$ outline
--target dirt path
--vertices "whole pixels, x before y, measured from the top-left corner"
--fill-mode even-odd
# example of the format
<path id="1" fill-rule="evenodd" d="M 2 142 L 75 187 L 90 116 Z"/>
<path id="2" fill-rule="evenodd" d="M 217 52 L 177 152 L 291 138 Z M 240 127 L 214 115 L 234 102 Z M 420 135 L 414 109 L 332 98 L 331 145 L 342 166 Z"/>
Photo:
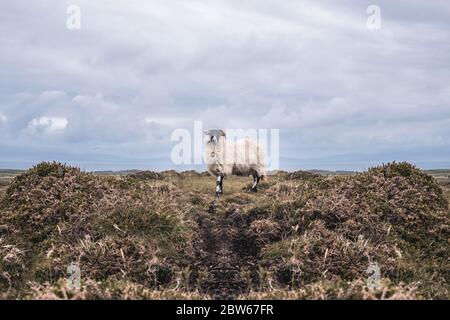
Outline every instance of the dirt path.
<path id="1" fill-rule="evenodd" d="M 198 260 L 195 265 L 196 270 L 204 273 L 205 278 L 200 281 L 199 288 L 201 292 L 209 294 L 214 299 L 234 299 L 240 294 L 248 291 L 256 273 L 255 268 L 256 256 L 258 252 L 255 242 L 248 233 L 248 223 L 240 212 L 238 205 L 233 205 L 226 208 L 217 205 L 217 201 L 213 201 L 208 211 L 208 215 L 199 216 L 197 221 L 199 226 L 198 253 Z"/>

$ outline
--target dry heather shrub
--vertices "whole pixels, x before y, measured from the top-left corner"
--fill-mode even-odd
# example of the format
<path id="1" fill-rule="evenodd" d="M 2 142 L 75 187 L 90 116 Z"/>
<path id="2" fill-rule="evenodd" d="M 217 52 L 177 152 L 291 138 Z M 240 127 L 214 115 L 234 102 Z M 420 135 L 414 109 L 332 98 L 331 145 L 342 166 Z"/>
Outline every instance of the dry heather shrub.
<path id="1" fill-rule="evenodd" d="M 308 171 L 297 171 L 289 173 L 288 173 L 286 178 L 290 180 L 306 180 L 310 179 L 319 178 L 320 176 L 321 175 Z"/>
<path id="2" fill-rule="evenodd" d="M 449 207 L 450 205 L 450 185 L 448 187 L 444 188 L 444 194 L 446 198 L 449 203 Z M 448 182 L 450 183 L 450 181 Z"/>
<path id="3" fill-rule="evenodd" d="M 186 292 L 173 289 L 159 290 L 150 289 L 140 284 L 127 281 L 112 281 L 100 282 L 89 279 L 83 281 L 81 288 L 78 290 L 72 290 L 68 288 L 65 280 L 62 279 L 53 285 L 46 283 L 42 284 L 34 283 L 31 284 L 31 290 L 26 294 L 26 299 L 41 300 L 132 300 L 205 300 L 210 298 L 206 295 L 196 292 Z"/>
<path id="4" fill-rule="evenodd" d="M 33 271 L 34 275 L 34 279 L 44 282 L 50 279 L 58 279 L 66 276 L 66 268 L 71 262 L 75 262 L 79 263 L 82 277 L 86 277 L 100 281 L 104 281 L 108 279 L 124 279 L 138 282 L 146 286 L 150 286 L 157 287 L 161 284 L 166 284 L 171 280 L 172 272 L 170 264 L 161 256 L 158 248 L 153 246 L 139 237 L 127 236 L 107 236 L 97 240 L 93 240 L 87 237 L 74 244 L 67 243 L 55 244 L 46 252 L 44 252 L 37 257 L 38 262 Z"/>
<path id="5" fill-rule="evenodd" d="M 187 170 L 189 171 L 185 171 L 181 172 L 181 177 L 186 178 L 196 178 L 201 177 L 201 173 L 198 172 L 194 170 Z"/>
<path id="6" fill-rule="evenodd" d="M 278 267 L 278 277 L 281 282 L 294 284 L 299 287 L 318 279 L 327 279 L 331 280 L 337 277 L 347 280 L 367 277 L 366 271 L 370 261 L 375 261 L 383 266 L 383 276 L 396 276 L 399 271 L 399 263 L 402 255 L 397 249 L 386 244 L 375 245 L 368 240 L 361 238 L 355 241 L 349 239 L 337 232 L 327 229 L 322 221 L 316 221 L 303 233 L 279 242 L 266 249 L 265 255 L 275 262 Z M 402 272 L 410 272 L 404 265 Z"/>
<path id="7" fill-rule="evenodd" d="M 178 172 L 174 170 L 165 170 L 160 173 L 164 180 L 165 179 L 167 181 L 172 181 L 172 182 L 177 180 L 183 177 L 182 176 L 179 172 Z"/>
<path id="8" fill-rule="evenodd" d="M 162 180 L 163 178 L 163 176 L 159 173 L 152 171 L 141 171 L 143 172 L 139 172 L 128 175 L 128 178 L 140 180 Z"/>
<path id="9" fill-rule="evenodd" d="M 42 163 L 14 179 L 1 205 L 0 225 L 6 229 L 5 238 L 25 251 L 25 270 L 20 271 L 18 291 L 29 281 L 48 282 L 53 283 L 60 277 L 64 277 L 68 264 L 75 261 L 80 263 L 82 275 L 90 277 L 94 280 L 123 279 L 138 281 L 146 285 L 155 286 L 169 283 L 174 268 L 178 268 L 176 262 L 183 265 L 193 252 L 190 239 L 192 235 L 191 222 L 187 215 L 192 207 L 182 203 L 183 195 L 173 184 L 160 181 L 150 182 L 127 178 L 99 177 L 84 173 L 77 169 L 54 163 Z M 2 264 L 2 270 L 12 274 L 12 267 Z"/>
<path id="10" fill-rule="evenodd" d="M 269 219 L 259 219 L 261 220 L 256 220 L 251 223 L 249 229 L 250 234 L 254 236 L 256 241 L 262 244 L 269 243 L 280 238 L 280 227 L 278 223 L 273 221 Z"/>
<path id="11" fill-rule="evenodd" d="M 442 190 L 434 178 L 406 163 L 393 164 L 374 168 L 363 174 L 336 180 L 336 185 L 321 192 L 313 199 L 309 200 L 305 208 L 306 213 L 311 216 L 318 215 L 324 220 L 329 228 L 339 228 L 348 237 L 355 238 L 362 234 L 369 238 L 386 239 L 386 235 L 392 232 L 414 246 L 422 246 L 424 256 L 429 253 L 431 240 L 438 241 L 441 245 L 449 236 L 449 222 L 448 205 L 443 195 Z M 447 249 L 435 246 L 431 253 L 436 254 L 436 250 Z"/>
<path id="12" fill-rule="evenodd" d="M 276 170 L 278 171 L 272 172 L 271 176 L 273 177 L 277 177 L 284 178 L 288 176 L 289 172 L 282 170 Z"/>
<path id="13" fill-rule="evenodd" d="M 282 290 L 278 289 L 262 292 L 251 292 L 241 296 L 237 299 L 248 300 L 277 300 L 281 299 L 286 300 L 313 299 L 311 300 L 346 300 L 350 299 L 363 300 L 414 300 L 423 298 L 417 294 L 417 289 L 415 285 L 411 284 L 407 286 L 403 284 L 395 285 L 387 279 L 382 279 L 380 288 L 372 290 L 368 289 L 364 281 L 358 280 L 346 282 L 342 281 L 319 281 L 305 286 L 299 289 L 293 290 Z"/>
<path id="14" fill-rule="evenodd" d="M 263 252 L 265 264 L 274 266 L 281 282 L 293 285 L 310 283 L 323 279 L 341 278 L 346 281 L 367 277 L 365 270 L 371 260 L 380 263 L 382 275 L 398 281 L 411 282 L 420 280 L 422 288 L 431 284 L 428 279 L 439 278 L 433 288 L 427 287 L 432 297 L 445 297 L 448 293 L 448 241 L 450 237 L 448 204 L 439 185 L 434 179 L 407 163 L 392 163 L 355 176 L 326 178 L 306 181 L 284 182 L 276 184 L 266 191 L 266 201 L 249 211 L 264 219 L 271 219 L 278 222 L 282 229 L 283 240 L 267 246 Z"/>
<path id="15" fill-rule="evenodd" d="M 76 225 L 88 218 L 97 207 L 97 202 L 111 192 L 106 182 L 99 178 L 95 178 L 76 169 L 55 163 L 43 163 L 16 177 L 8 188 L 2 204 L 3 210 L 2 220 L 7 224 L 14 226 L 14 231 L 33 242 L 44 240 L 50 233 L 54 232 L 59 222 L 69 221 Z"/>
<path id="16" fill-rule="evenodd" d="M 4 238 L 0 238 L 0 288 L 7 288 L 8 290 L 15 287 L 20 281 L 21 275 L 25 268 L 25 251 L 14 244 L 7 243 Z"/>

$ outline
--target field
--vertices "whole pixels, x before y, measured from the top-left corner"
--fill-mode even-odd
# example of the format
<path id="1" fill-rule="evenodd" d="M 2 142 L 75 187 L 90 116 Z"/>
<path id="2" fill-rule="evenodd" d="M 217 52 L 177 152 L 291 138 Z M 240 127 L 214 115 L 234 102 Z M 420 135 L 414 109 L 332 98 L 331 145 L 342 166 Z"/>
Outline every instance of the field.
<path id="1" fill-rule="evenodd" d="M 366 172 L 346 174 L 340 173 L 278 172 L 262 184 L 258 193 L 249 193 L 251 178 L 231 177 L 224 180 L 224 195 L 218 199 L 214 195 L 215 182 L 213 177 L 195 172 L 128 172 L 117 174 L 109 172 L 90 174 L 56 163 L 42 163 L 27 171 L 0 171 L 0 298 L 8 299 L 449 299 L 448 260 L 450 232 L 450 171 L 440 170 L 423 172 L 406 163 L 395 163 L 373 168 Z M 81 272 L 81 289 L 72 289 L 67 286 L 67 266 L 74 262 L 79 265 Z M 368 267 L 374 262 L 380 267 L 381 279 L 374 289 L 367 287 Z"/>

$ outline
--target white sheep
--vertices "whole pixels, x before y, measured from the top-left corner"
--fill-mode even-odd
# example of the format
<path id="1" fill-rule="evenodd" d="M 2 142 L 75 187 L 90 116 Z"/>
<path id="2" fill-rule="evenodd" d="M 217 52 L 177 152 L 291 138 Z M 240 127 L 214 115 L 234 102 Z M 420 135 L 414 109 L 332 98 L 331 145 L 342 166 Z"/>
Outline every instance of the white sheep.
<path id="1" fill-rule="evenodd" d="M 254 180 L 251 190 L 253 192 L 257 192 L 257 187 L 260 181 L 267 178 L 265 166 L 265 159 L 263 151 L 257 143 L 248 139 L 235 141 L 227 141 L 226 136 L 224 131 L 219 129 L 211 129 L 204 132 L 208 138 L 205 150 L 205 158 L 209 173 L 216 177 L 216 196 L 223 194 L 222 184 L 225 177 L 230 175 L 247 176 L 251 175 Z"/>

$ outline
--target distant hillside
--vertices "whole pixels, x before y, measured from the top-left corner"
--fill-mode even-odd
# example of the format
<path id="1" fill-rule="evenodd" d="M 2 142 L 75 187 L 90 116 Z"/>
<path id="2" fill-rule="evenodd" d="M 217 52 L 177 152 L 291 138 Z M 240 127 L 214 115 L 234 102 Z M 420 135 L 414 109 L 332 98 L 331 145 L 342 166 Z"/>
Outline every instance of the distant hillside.
<path id="1" fill-rule="evenodd" d="M 423 170 L 427 173 L 433 175 L 443 175 L 450 176 L 450 169 L 433 169 L 431 170 Z"/>
<path id="2" fill-rule="evenodd" d="M 25 170 L 6 169 L 0 169 L 0 175 L 16 175 L 24 172 Z"/>
<path id="3" fill-rule="evenodd" d="M 111 171 L 95 171 L 91 172 L 92 174 L 97 175 L 101 175 L 105 176 L 110 175 L 114 175 L 125 176 L 130 174 L 134 174 L 142 171 L 143 170 L 132 169 L 130 170 Z"/>

